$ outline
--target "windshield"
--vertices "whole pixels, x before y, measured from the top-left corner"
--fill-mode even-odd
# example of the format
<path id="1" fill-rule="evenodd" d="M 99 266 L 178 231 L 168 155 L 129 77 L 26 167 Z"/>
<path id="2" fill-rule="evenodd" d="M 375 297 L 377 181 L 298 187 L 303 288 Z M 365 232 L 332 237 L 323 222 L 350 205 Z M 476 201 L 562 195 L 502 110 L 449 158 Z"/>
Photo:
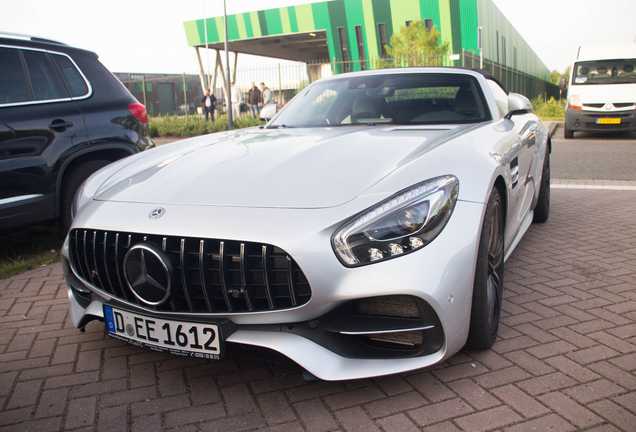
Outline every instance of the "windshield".
<path id="1" fill-rule="evenodd" d="M 297 95 L 274 120 L 268 127 L 325 127 L 388 124 L 407 125 L 457 123 L 471 123 L 490 120 L 491 116 L 478 82 L 473 76 L 461 74 L 433 74 L 429 73 L 393 74 L 354 76 L 343 78 L 316 82 Z"/>
<path id="2" fill-rule="evenodd" d="M 574 85 L 615 84 L 636 83 L 636 59 L 628 59 L 624 60 L 600 60 L 575 63 L 572 83 Z"/>

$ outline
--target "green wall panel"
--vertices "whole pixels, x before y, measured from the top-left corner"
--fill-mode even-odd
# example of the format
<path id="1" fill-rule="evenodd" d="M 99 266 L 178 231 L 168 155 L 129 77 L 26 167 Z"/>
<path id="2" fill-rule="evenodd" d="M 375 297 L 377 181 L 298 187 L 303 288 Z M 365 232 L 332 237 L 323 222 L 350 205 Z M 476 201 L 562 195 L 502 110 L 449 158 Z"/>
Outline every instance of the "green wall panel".
<path id="1" fill-rule="evenodd" d="M 258 13 L 256 12 L 249 12 L 251 24 L 253 31 L 254 37 L 261 37 L 263 34 L 261 30 L 260 22 Z"/>
<path id="2" fill-rule="evenodd" d="M 365 34 L 366 41 L 365 46 L 367 53 L 367 58 L 372 59 L 379 58 L 381 52 L 379 48 L 377 32 L 377 28 L 375 21 L 373 6 L 373 0 L 362 0 L 364 18 Z"/>
<path id="3" fill-rule="evenodd" d="M 347 18 L 344 4 L 344 0 L 335 0 L 335 1 L 327 3 L 328 15 L 330 18 L 329 27 L 331 34 L 328 33 L 329 47 L 331 57 L 334 57 L 338 60 L 342 60 L 342 56 L 340 46 L 340 42 L 338 34 L 338 27 L 345 27 L 345 35 L 347 35 Z M 351 45 L 347 36 L 345 41 L 349 54 L 351 51 Z"/>
<path id="4" fill-rule="evenodd" d="M 258 11 L 258 17 L 262 36 L 266 36 L 271 34 L 268 29 L 268 27 L 264 11 Z"/>
<path id="5" fill-rule="evenodd" d="M 267 23 L 268 35 L 274 35 L 283 34 L 283 30 L 280 11 L 279 9 L 271 9 L 269 10 L 265 10 L 264 13 Z"/>
<path id="6" fill-rule="evenodd" d="M 422 20 L 428 19 L 432 19 L 432 23 L 437 26 L 438 29 L 441 33 L 440 9 L 438 0 L 420 0 L 420 15 Z"/>
<path id="7" fill-rule="evenodd" d="M 421 19 L 420 4 L 420 0 L 390 0 L 393 32 L 398 32 L 400 28 L 406 25 L 406 21 L 411 21 Z"/>
<path id="8" fill-rule="evenodd" d="M 288 34 L 292 33 L 291 27 L 288 10 L 286 7 L 279 9 L 282 28 L 282 33 L 284 34 Z"/>
<path id="9" fill-rule="evenodd" d="M 479 54 L 478 47 L 478 38 L 477 29 L 479 25 L 478 16 L 477 0 L 459 0 L 460 23 L 462 42 L 462 48 L 477 54 Z"/>
<path id="10" fill-rule="evenodd" d="M 239 35 L 239 39 L 244 39 L 248 38 L 247 32 L 246 31 L 246 27 L 243 14 L 239 14 L 235 16 L 237 24 L 237 27 Z"/>
<path id="11" fill-rule="evenodd" d="M 381 48 L 379 43 L 380 37 L 378 31 L 377 24 L 384 23 L 385 25 L 386 39 L 387 45 L 390 45 L 390 37 L 393 32 L 393 27 L 391 9 L 389 0 L 372 0 L 374 18 L 375 20 L 375 32 L 378 38 L 378 49 L 381 54 Z"/>
<path id="12" fill-rule="evenodd" d="M 244 13 L 243 15 L 242 13 L 243 20 L 248 38 L 253 38 L 254 36 L 251 19 L 251 17 L 249 13 Z"/>
<path id="13" fill-rule="evenodd" d="M 233 40 L 240 39 L 239 29 L 238 27 L 236 15 L 228 15 L 227 17 L 228 35 L 228 40 Z"/>
<path id="14" fill-rule="evenodd" d="M 291 32 L 295 33 L 299 32 L 298 24 L 295 7 L 291 7 L 287 8 L 291 28 Z"/>
<path id="15" fill-rule="evenodd" d="M 297 19 L 299 32 L 307 32 L 319 29 L 315 26 L 314 20 L 312 4 L 308 4 L 304 5 L 300 5 L 294 7 Z"/>

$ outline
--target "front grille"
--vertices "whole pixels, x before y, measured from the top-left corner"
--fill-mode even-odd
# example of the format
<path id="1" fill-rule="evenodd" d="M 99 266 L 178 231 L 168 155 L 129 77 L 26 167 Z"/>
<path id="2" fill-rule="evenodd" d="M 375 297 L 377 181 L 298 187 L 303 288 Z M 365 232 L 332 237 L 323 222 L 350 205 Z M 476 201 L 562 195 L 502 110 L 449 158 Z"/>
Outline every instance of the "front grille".
<path id="1" fill-rule="evenodd" d="M 633 102 L 629 103 L 615 103 L 613 104 L 615 108 L 623 108 L 632 107 L 636 104 Z"/>
<path id="2" fill-rule="evenodd" d="M 85 229 L 73 229 L 69 235 L 70 258 L 74 272 L 85 281 L 113 297 L 156 311 L 196 313 L 237 313 L 282 310 L 307 304 L 312 294 L 308 281 L 296 262 L 283 249 L 267 244 L 226 240 L 153 235 Z M 139 243 L 150 243 L 163 250 L 170 260 L 173 270 L 171 295 L 163 304 L 150 306 L 138 300 L 125 280 L 124 259 L 129 249 Z"/>
<path id="3" fill-rule="evenodd" d="M 605 104 L 603 103 L 584 103 L 583 105 L 584 107 L 597 108 L 603 108 Z"/>

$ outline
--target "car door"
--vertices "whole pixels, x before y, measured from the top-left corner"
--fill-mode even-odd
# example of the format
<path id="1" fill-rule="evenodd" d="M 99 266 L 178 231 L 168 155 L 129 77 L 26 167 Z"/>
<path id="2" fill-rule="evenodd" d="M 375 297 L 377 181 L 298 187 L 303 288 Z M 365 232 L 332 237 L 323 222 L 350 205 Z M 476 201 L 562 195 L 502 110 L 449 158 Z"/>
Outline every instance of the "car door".
<path id="1" fill-rule="evenodd" d="M 13 226 L 53 219 L 55 215 L 55 195 L 60 158 L 71 146 L 88 141 L 82 114 L 69 96 L 50 55 L 45 50 L 0 46 L 0 229 L 7 229 Z"/>

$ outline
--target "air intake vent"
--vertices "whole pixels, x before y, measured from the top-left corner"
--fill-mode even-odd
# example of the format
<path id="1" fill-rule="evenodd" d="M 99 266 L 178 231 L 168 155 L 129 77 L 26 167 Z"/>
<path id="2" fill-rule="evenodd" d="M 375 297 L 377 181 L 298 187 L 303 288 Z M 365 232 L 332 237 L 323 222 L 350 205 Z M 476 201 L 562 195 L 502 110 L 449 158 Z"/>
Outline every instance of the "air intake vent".
<path id="1" fill-rule="evenodd" d="M 69 245 L 72 268 L 75 274 L 96 289 L 120 300 L 158 311 L 194 313 L 240 313 L 288 309 L 306 304 L 312 296 L 308 281 L 296 262 L 283 249 L 266 244 L 214 239 L 190 238 L 84 229 L 74 229 L 69 236 Z M 172 287 L 170 297 L 160 305 L 150 306 L 140 302 L 131 290 L 125 279 L 124 259 L 129 249 L 138 243 L 151 244 L 161 249 L 170 260 Z"/>

